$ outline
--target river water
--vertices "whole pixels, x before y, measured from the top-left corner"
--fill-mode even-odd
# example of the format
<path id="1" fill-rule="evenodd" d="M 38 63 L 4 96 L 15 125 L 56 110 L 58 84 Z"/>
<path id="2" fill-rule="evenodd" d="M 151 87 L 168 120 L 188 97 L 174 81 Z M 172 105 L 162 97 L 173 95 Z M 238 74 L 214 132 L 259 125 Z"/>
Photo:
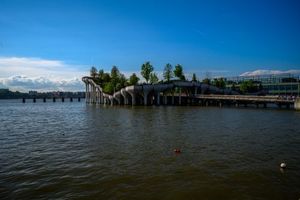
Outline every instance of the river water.
<path id="1" fill-rule="evenodd" d="M 20 100 L 0 100 L 0 199 L 168 199 L 172 200 L 183 199 L 300 199 L 300 113 L 292 110 L 241 108 L 193 107 L 118 107 L 87 105 L 83 102 L 75 102 L 20 103 Z M 280 171 L 279 164 L 283 161 L 287 163 L 287 169 Z M 173 148 L 181 148 L 181 153 L 177 154 L 173 152 Z"/>

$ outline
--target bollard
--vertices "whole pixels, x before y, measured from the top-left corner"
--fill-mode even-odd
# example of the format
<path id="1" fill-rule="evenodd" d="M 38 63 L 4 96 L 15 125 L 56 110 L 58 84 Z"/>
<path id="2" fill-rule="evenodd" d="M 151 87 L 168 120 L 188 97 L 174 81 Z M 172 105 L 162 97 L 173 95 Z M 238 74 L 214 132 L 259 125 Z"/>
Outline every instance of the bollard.
<path id="1" fill-rule="evenodd" d="M 33 103 L 36 103 L 36 98 L 33 98 Z"/>
<path id="2" fill-rule="evenodd" d="M 78 102 L 82 101 L 81 100 L 79 96 L 78 98 Z"/>
<path id="3" fill-rule="evenodd" d="M 23 97 L 22 102 L 25 103 L 26 101 L 25 97 L 24 99 Z"/>
<path id="4" fill-rule="evenodd" d="M 43 102 L 45 103 L 46 102 L 46 98 L 43 98 Z"/>
<path id="5" fill-rule="evenodd" d="M 62 97 L 62 102 L 64 102 L 64 97 Z"/>
<path id="6" fill-rule="evenodd" d="M 56 102 L 56 98 L 54 96 L 53 98 L 53 102 Z"/>
<path id="7" fill-rule="evenodd" d="M 70 102 L 73 102 L 73 98 L 71 96 L 70 98 Z"/>

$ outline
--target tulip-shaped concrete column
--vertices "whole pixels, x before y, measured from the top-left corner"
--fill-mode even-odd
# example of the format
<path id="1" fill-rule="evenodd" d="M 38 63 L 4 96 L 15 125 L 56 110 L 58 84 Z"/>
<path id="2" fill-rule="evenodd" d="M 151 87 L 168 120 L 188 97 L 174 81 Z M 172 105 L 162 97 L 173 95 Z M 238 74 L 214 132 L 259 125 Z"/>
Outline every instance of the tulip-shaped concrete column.
<path id="1" fill-rule="evenodd" d="M 88 103 L 88 83 L 85 81 L 84 80 L 86 88 L 85 93 L 85 102 Z"/>
<path id="2" fill-rule="evenodd" d="M 144 101 L 144 105 L 148 105 L 148 96 L 149 92 L 153 90 L 153 85 L 143 85 L 143 93 Z"/>
<path id="3" fill-rule="evenodd" d="M 124 100 L 124 104 L 127 105 L 129 104 L 129 95 L 124 88 L 122 89 L 121 90 L 121 95 L 123 96 Z"/>

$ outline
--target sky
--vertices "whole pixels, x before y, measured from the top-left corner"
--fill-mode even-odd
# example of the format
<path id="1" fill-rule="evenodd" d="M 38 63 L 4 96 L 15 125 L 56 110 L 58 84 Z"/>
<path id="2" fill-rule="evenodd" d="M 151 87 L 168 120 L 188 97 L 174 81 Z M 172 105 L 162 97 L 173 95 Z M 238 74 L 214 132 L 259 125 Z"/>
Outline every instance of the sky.
<path id="1" fill-rule="evenodd" d="M 300 73 L 300 1 L 284 0 L 225 0 L 221 1 L 177 0 L 76 0 L 0 0 L 0 88 L 7 88 L 23 91 L 33 90 L 44 91 L 61 90 L 82 91 L 84 88 L 80 77 L 88 75 L 91 65 L 109 71 L 114 64 L 127 76 L 134 72 L 139 73 L 142 62 L 150 61 L 160 76 L 166 63 L 181 64 L 187 77 L 194 73 L 200 78 L 207 76 L 232 76 L 289 72 L 294 73 Z"/>

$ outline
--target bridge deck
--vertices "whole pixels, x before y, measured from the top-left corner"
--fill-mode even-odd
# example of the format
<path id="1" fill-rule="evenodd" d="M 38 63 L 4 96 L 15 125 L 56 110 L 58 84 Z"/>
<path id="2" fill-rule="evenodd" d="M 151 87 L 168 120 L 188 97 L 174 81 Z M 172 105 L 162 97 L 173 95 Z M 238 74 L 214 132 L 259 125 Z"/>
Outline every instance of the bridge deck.
<path id="1" fill-rule="evenodd" d="M 260 102 L 281 103 L 293 103 L 296 101 L 292 99 L 286 99 L 275 96 L 259 96 L 241 95 L 196 95 L 195 97 L 199 99 L 219 100 L 224 100 L 241 101 L 245 101 Z"/>

